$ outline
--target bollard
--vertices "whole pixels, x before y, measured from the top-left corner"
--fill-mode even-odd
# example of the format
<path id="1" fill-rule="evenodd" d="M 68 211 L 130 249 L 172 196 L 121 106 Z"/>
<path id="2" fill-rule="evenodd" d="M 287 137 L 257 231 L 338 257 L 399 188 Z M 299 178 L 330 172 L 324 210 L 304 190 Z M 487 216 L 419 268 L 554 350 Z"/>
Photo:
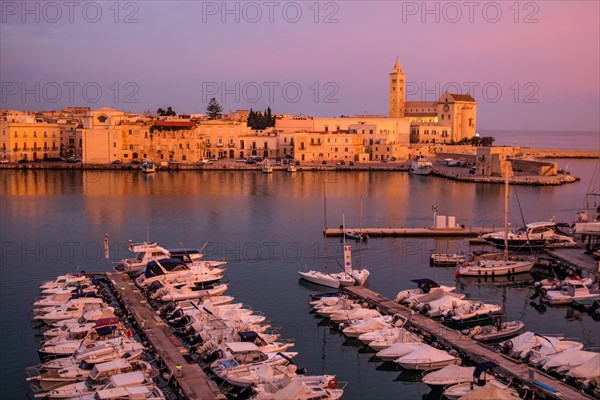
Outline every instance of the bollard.
<path id="1" fill-rule="evenodd" d="M 178 363 L 177 363 L 175 367 L 176 368 L 175 375 L 177 377 L 182 377 L 183 374 L 182 369 L 182 365 Z"/>

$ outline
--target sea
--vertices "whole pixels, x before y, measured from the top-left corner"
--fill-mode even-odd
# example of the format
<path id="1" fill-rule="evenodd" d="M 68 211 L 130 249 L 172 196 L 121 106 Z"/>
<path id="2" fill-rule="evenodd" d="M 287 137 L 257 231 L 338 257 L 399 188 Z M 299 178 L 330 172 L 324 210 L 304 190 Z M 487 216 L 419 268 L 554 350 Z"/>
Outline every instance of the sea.
<path id="1" fill-rule="evenodd" d="M 433 223 L 433 205 L 438 206 L 437 215 L 455 216 L 458 223 L 470 226 L 502 226 L 504 211 L 504 185 L 457 182 L 433 176 L 414 176 L 404 172 L 367 171 L 359 172 L 328 171 L 266 174 L 256 171 L 162 171 L 149 175 L 132 171 L 30 170 L 0 170 L 0 309 L 0 377 L 1 399 L 34 398 L 26 379 L 26 367 L 39 364 L 40 336 L 32 321 L 32 303 L 39 294 L 39 283 L 75 271 L 96 272 L 111 271 L 114 262 L 129 256 L 127 243 L 150 239 L 170 248 L 187 247 L 203 248 L 208 258 L 228 260 L 226 278 L 230 285 L 228 294 L 266 315 L 271 324 L 279 328 L 283 338 L 294 340 L 298 364 L 312 374 L 334 374 L 345 386 L 344 399 L 438 399 L 442 395 L 420 382 L 421 374 L 403 370 L 392 363 L 382 363 L 374 358 L 374 352 L 343 336 L 333 325 L 309 312 L 309 295 L 329 290 L 299 280 L 298 271 L 309 269 L 341 270 L 342 244 L 339 238 L 323 238 L 323 227 L 340 227 L 343 217 L 348 227 L 430 227 Z M 514 280 L 490 282 L 456 278 L 453 269 L 429 267 L 429 255 L 435 251 L 470 252 L 468 240 L 449 238 L 372 238 L 363 245 L 351 241 L 353 264 L 371 270 L 367 287 L 389 298 L 414 285 L 410 280 L 427 277 L 466 293 L 469 297 L 502 304 L 509 319 L 525 321 L 527 330 L 581 339 L 587 348 L 600 348 L 600 322 L 570 307 L 546 307 L 528 299 L 531 282 L 553 273 L 539 268 Z M 562 186 L 519 186 L 510 188 L 509 219 L 512 226 L 548 219 L 571 222 L 581 209 L 595 210 L 600 197 L 587 195 L 598 185 L 598 160 L 569 160 L 569 170 L 581 180 Z M 109 258 L 105 259 L 104 236 L 109 240 Z"/>

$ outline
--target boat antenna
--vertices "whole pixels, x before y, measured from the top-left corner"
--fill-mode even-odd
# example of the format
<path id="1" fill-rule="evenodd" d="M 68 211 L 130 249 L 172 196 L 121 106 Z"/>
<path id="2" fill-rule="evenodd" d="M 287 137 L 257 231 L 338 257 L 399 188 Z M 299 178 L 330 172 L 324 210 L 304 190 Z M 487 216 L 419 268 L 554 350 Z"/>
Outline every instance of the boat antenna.
<path id="1" fill-rule="evenodd" d="M 149 235 L 149 225 L 147 225 L 147 241 L 145 242 L 149 243 L 150 242 Z"/>

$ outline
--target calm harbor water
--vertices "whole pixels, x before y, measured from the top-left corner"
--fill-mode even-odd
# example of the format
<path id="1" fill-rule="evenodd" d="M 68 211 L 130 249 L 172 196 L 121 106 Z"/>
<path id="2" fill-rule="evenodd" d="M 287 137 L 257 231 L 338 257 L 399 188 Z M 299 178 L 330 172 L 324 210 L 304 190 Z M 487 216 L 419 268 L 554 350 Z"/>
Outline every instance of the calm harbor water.
<path id="1" fill-rule="evenodd" d="M 0 175 L 1 258 L 0 281 L 0 386 L 4 398 L 32 397 L 25 380 L 25 367 L 39 363 L 36 352 L 39 342 L 31 323 L 31 303 L 38 294 L 38 283 L 77 269 L 95 273 L 112 269 L 110 263 L 127 256 L 126 241 L 155 240 L 168 247 L 202 247 L 209 257 L 229 259 L 227 278 L 230 282 L 229 294 L 267 315 L 273 326 L 281 326 L 283 337 L 295 338 L 299 364 L 312 373 L 331 373 L 348 382 L 345 399 L 390 399 L 439 398 L 413 374 L 373 360 L 373 354 L 355 345 L 309 312 L 308 295 L 324 289 L 299 281 L 297 271 L 309 267 L 323 267 L 324 247 L 330 259 L 326 268 L 338 271 L 342 255 L 339 239 L 323 239 L 325 189 L 327 226 L 339 226 L 344 212 L 347 225 L 359 226 L 362 197 L 363 227 L 424 227 L 433 224 L 432 204 L 440 207 L 438 214 L 455 215 L 458 223 L 477 226 L 502 225 L 503 215 L 503 185 L 455 182 L 432 176 L 412 176 L 406 173 L 367 172 L 345 173 L 313 172 L 290 174 L 279 172 L 269 175 L 258 172 L 211 171 L 161 172 L 148 177 L 132 171 L 23 171 L 1 170 Z M 372 239 L 361 250 L 352 242 L 354 261 L 371 269 L 368 287 L 390 298 L 402 289 L 414 286 L 409 280 L 428 276 L 446 284 L 456 282 L 452 269 L 430 268 L 427 261 L 433 249 L 455 248 L 465 253 L 469 251 L 466 240 L 398 238 Z M 587 347 L 600 347 L 600 325 L 585 314 L 566 308 L 541 308 L 530 305 L 527 286 L 490 284 L 461 280 L 456 285 L 472 297 L 504 303 L 509 319 L 523 319 L 529 330 L 581 338 Z M 519 203 L 527 223 L 549 218 L 571 222 L 584 203 L 596 164 L 596 160 L 571 160 L 568 165 L 572 173 L 582 178 L 580 182 L 558 187 L 517 187 L 510 200 L 510 222 L 515 225 L 522 225 Z M 110 261 L 103 259 L 103 234 L 110 234 Z M 586 205 L 596 207 L 591 199 Z"/>

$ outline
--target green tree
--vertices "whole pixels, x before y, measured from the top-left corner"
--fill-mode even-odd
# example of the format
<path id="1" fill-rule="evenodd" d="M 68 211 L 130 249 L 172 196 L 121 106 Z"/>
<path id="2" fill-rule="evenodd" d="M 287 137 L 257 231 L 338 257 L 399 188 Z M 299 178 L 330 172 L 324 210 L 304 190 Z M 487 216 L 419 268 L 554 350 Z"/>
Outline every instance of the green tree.
<path id="1" fill-rule="evenodd" d="M 164 116 L 165 114 L 165 110 L 162 108 L 158 108 L 157 110 L 157 114 L 160 116 Z"/>
<path id="2" fill-rule="evenodd" d="M 480 140 L 480 146 L 489 147 L 491 147 L 496 139 L 494 137 L 488 136 L 486 137 L 482 137 Z"/>
<path id="3" fill-rule="evenodd" d="M 211 98 L 209 103 L 206 109 L 208 117 L 210 120 L 219 119 L 222 115 L 222 108 L 216 100 L 216 98 L 212 97 L 214 98 Z"/>

